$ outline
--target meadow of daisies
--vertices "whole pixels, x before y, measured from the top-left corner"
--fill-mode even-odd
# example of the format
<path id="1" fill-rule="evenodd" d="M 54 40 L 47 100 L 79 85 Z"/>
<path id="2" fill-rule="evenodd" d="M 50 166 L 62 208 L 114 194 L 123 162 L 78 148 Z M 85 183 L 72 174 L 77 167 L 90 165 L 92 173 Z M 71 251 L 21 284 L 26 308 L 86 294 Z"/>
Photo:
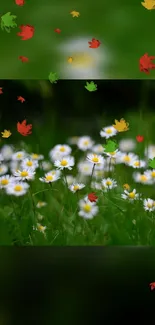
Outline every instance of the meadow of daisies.
<path id="1" fill-rule="evenodd" d="M 124 122 L 123 129 L 116 125 L 103 126 L 98 132 L 100 136 L 100 143 L 96 143 L 90 135 L 78 136 L 67 139 L 65 143 L 59 143 L 49 149 L 48 159 L 45 159 L 43 152 L 37 153 L 32 151 L 22 141 L 20 149 L 14 145 L 1 143 L 0 156 L 0 245 L 58 245 L 62 246 L 71 245 L 155 245 L 155 197 L 151 197 L 155 183 L 155 169 L 149 166 L 149 161 L 155 157 L 155 144 L 147 144 L 142 134 L 134 138 L 123 137 L 128 131 L 128 123 Z M 105 150 L 105 145 L 110 139 L 118 143 L 117 149 L 112 152 Z"/>

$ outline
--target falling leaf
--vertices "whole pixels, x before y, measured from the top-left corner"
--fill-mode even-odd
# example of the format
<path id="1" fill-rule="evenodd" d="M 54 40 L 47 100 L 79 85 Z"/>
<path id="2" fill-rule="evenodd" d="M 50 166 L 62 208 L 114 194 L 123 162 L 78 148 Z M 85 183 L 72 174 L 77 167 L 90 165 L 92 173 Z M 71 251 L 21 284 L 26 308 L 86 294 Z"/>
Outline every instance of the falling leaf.
<path id="1" fill-rule="evenodd" d="M 148 164 L 148 166 L 154 169 L 155 167 L 155 156 L 153 159 L 149 159 Z"/>
<path id="2" fill-rule="evenodd" d="M 49 77 L 49 81 L 53 84 L 54 83 L 58 83 L 56 82 L 60 79 L 59 78 L 56 72 L 50 72 Z"/>
<path id="3" fill-rule="evenodd" d="M 18 96 L 17 99 L 19 101 L 22 103 L 25 102 L 25 98 L 21 97 L 23 96 Z"/>
<path id="4" fill-rule="evenodd" d="M 136 137 L 137 142 L 143 142 L 144 140 L 144 136 L 139 135 L 137 136 Z"/>
<path id="5" fill-rule="evenodd" d="M 143 2 L 141 2 L 142 6 L 149 10 L 151 10 L 155 9 L 155 0 L 146 0 Z"/>
<path id="6" fill-rule="evenodd" d="M 0 94 L 3 94 L 3 90 L 2 89 L 4 88 L 0 87 Z"/>
<path id="7" fill-rule="evenodd" d="M 3 138 L 9 138 L 10 137 L 12 133 L 11 134 L 10 130 L 6 130 L 5 128 L 4 132 L 1 132 Z"/>
<path id="8" fill-rule="evenodd" d="M 90 202 L 96 202 L 98 198 L 93 191 L 92 193 L 90 193 L 88 194 L 88 198 Z"/>
<path id="9" fill-rule="evenodd" d="M 97 85 L 92 81 L 90 82 L 86 82 L 86 86 L 85 87 L 88 91 L 93 92 L 91 91 L 96 91 L 97 89 Z"/>
<path id="10" fill-rule="evenodd" d="M 122 118 L 120 121 L 116 120 L 115 121 L 115 125 L 112 126 L 119 132 L 129 131 L 127 130 L 129 130 L 128 125 L 129 127 L 129 123 L 128 123 Z"/>
<path id="11" fill-rule="evenodd" d="M 155 64 L 151 61 L 155 59 L 155 56 L 148 56 L 148 53 L 146 53 L 140 58 L 139 63 L 139 67 L 140 71 L 145 73 L 148 74 L 149 74 L 151 69 L 155 69 Z"/>
<path id="12" fill-rule="evenodd" d="M 20 62 L 28 62 L 29 60 L 27 57 L 23 56 L 19 56 L 18 59 L 22 61 Z"/>
<path id="13" fill-rule="evenodd" d="M 98 48 L 100 46 L 101 42 L 98 40 L 94 38 L 91 39 L 93 40 L 88 42 L 89 46 L 89 48 Z"/>
<path id="14" fill-rule="evenodd" d="M 73 16 L 71 17 L 79 17 L 80 15 L 81 14 L 77 11 L 73 11 L 69 13 Z"/>
<path id="15" fill-rule="evenodd" d="M 53 30 L 55 31 L 53 32 L 59 33 L 57 34 L 61 33 L 61 30 L 59 28 L 57 28 Z"/>
<path id="16" fill-rule="evenodd" d="M 27 124 L 26 126 L 26 120 L 23 120 L 20 124 L 18 121 L 17 126 L 17 130 L 21 135 L 26 136 L 30 135 L 32 133 L 31 128 L 32 130 L 32 124 Z"/>
<path id="17" fill-rule="evenodd" d="M 151 290 L 154 290 L 155 288 L 155 282 L 149 284 L 151 288 Z"/>
<path id="18" fill-rule="evenodd" d="M 110 153 L 115 152 L 118 147 L 118 145 L 115 141 L 109 140 L 108 140 L 106 144 L 107 145 L 102 146 L 105 148 L 104 152 L 109 152 Z"/>
<path id="19" fill-rule="evenodd" d="M 12 27 L 13 28 L 17 27 L 17 25 L 15 21 L 14 20 L 18 17 L 16 16 L 11 14 L 11 12 L 8 12 L 2 16 L 1 17 L 1 28 L 2 30 L 6 30 L 6 32 L 10 33 Z"/>

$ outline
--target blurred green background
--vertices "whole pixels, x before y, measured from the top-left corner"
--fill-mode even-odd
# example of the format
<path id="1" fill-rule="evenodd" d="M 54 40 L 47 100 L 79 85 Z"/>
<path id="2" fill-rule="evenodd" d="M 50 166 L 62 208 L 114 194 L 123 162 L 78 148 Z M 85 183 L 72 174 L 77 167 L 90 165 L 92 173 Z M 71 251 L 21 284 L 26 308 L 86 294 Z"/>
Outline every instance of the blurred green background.
<path id="1" fill-rule="evenodd" d="M 76 79 L 77 70 L 71 72 L 72 68 L 67 61 L 68 56 L 76 53 L 78 47 L 80 53 L 87 52 L 92 54 L 97 63 L 94 72 L 89 69 L 82 68 L 81 73 L 82 78 L 92 78 L 96 79 L 98 74 L 100 78 L 121 78 L 148 78 L 148 76 L 139 71 L 139 58 L 147 52 L 150 55 L 155 55 L 153 36 L 153 32 L 155 16 L 155 11 L 146 10 L 141 4 L 141 0 L 113 0 L 109 1 L 95 0 L 78 1 L 64 0 L 43 0 L 27 0 L 23 7 L 17 6 L 13 0 L 7 0 L 0 3 L 0 16 L 9 11 L 13 14 L 17 16 L 17 25 L 25 24 L 29 24 L 34 26 L 36 30 L 33 38 L 24 42 L 16 35 L 20 28 L 12 29 L 11 33 L 0 30 L 1 49 L 0 54 L 0 79 L 47 79 L 51 71 L 57 72 L 61 79 L 73 77 L 72 78 Z M 102 44 L 98 49 L 89 49 L 88 43 L 93 37 L 99 39 Z M 73 18 L 70 14 L 71 10 L 76 10 L 80 12 L 80 18 Z M 26 56 L 30 59 L 28 63 L 23 63 L 17 59 L 20 56 Z M 63 31 L 59 34 L 54 32 L 54 28 L 59 28 Z M 149 78 L 154 78 L 155 72 L 151 71 Z M 78 38 L 78 46 L 75 45 Z M 65 48 L 65 44 L 68 44 Z"/>

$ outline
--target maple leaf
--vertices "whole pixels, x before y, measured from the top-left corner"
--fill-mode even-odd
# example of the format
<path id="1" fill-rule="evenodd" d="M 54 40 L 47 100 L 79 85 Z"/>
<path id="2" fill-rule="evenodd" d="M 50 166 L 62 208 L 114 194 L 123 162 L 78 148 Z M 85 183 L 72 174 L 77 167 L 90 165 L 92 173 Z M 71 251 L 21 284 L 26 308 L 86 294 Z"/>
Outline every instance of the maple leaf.
<path id="1" fill-rule="evenodd" d="M 90 202 L 96 202 L 98 198 L 93 191 L 92 193 L 90 193 L 88 194 L 88 198 Z"/>
<path id="2" fill-rule="evenodd" d="M 90 82 L 86 82 L 86 86 L 85 87 L 88 91 L 93 92 L 91 91 L 96 91 L 97 89 L 97 85 L 92 81 Z"/>
<path id="3" fill-rule="evenodd" d="M 7 138 L 11 136 L 12 132 L 11 134 L 10 130 L 6 130 L 5 128 L 4 132 L 1 132 L 3 138 Z"/>
<path id="4" fill-rule="evenodd" d="M 150 165 L 148 166 L 154 169 L 155 167 L 155 156 L 153 159 L 149 159 L 148 165 Z"/>
<path id="5" fill-rule="evenodd" d="M 17 126 L 17 130 L 21 135 L 26 136 L 27 136 L 32 133 L 31 128 L 32 130 L 32 124 L 27 124 L 26 126 L 26 120 L 23 120 L 20 124 L 18 121 Z"/>
<path id="6" fill-rule="evenodd" d="M 81 14 L 77 11 L 73 11 L 69 13 L 73 16 L 71 17 L 79 17 L 80 15 Z"/>
<path id="7" fill-rule="evenodd" d="M 153 290 L 155 289 L 155 282 L 153 282 L 149 284 L 152 291 Z"/>
<path id="8" fill-rule="evenodd" d="M 0 87 L 0 94 L 3 94 L 3 90 L 2 89 L 4 88 Z"/>
<path id="9" fill-rule="evenodd" d="M 127 130 L 129 130 L 128 125 L 129 127 L 129 123 L 128 123 L 122 118 L 120 121 L 116 120 L 115 121 L 115 125 L 112 126 L 119 132 L 129 131 Z"/>
<path id="10" fill-rule="evenodd" d="M 106 152 L 110 152 L 108 153 L 115 152 L 118 147 L 118 145 L 115 141 L 109 140 L 108 140 L 106 144 L 106 145 L 103 146 L 105 150 L 103 151 Z"/>
<path id="11" fill-rule="evenodd" d="M 49 76 L 49 80 L 53 85 L 53 83 L 57 83 L 57 82 L 59 79 L 58 74 L 54 72 L 50 72 Z"/>
<path id="12" fill-rule="evenodd" d="M 149 10 L 151 10 L 155 9 L 155 1 L 153 0 L 146 0 L 143 2 L 141 2 L 142 6 Z"/>
<path id="13" fill-rule="evenodd" d="M 17 99 L 19 101 L 22 103 L 26 100 L 21 96 L 18 96 Z"/>
<path id="14" fill-rule="evenodd" d="M 138 135 L 136 137 L 137 142 L 143 142 L 144 140 L 144 136 Z"/>

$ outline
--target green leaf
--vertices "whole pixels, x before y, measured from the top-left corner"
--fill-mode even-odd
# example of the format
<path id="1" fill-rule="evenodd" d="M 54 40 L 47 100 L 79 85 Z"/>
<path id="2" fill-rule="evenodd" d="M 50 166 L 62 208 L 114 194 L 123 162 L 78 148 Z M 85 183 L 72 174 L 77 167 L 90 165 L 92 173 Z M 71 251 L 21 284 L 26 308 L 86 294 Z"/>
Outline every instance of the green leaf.
<path id="1" fill-rule="evenodd" d="M 149 159 L 149 164 L 148 162 L 149 167 L 154 168 L 155 168 L 155 156 L 153 159 Z"/>
<path id="2" fill-rule="evenodd" d="M 53 84 L 54 83 L 58 83 L 56 82 L 60 79 L 59 78 L 56 72 L 50 72 L 49 77 L 49 81 Z"/>
<path id="3" fill-rule="evenodd" d="M 104 144 L 103 146 L 105 150 L 103 151 L 108 152 L 112 152 L 116 151 L 116 150 L 118 147 L 118 145 L 116 141 L 108 140 L 105 146 Z"/>
<path id="4" fill-rule="evenodd" d="M 86 82 L 86 86 L 85 87 L 88 91 L 93 92 L 91 91 L 96 91 L 97 90 L 97 86 L 92 80 L 89 84 L 89 82 Z"/>

